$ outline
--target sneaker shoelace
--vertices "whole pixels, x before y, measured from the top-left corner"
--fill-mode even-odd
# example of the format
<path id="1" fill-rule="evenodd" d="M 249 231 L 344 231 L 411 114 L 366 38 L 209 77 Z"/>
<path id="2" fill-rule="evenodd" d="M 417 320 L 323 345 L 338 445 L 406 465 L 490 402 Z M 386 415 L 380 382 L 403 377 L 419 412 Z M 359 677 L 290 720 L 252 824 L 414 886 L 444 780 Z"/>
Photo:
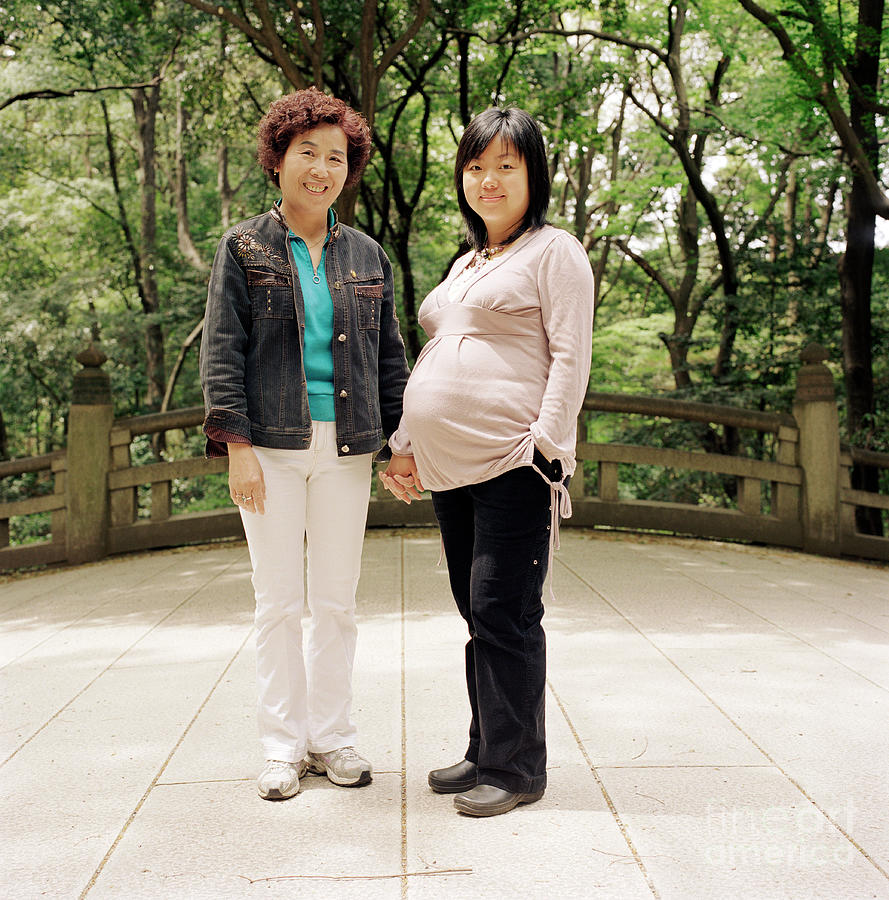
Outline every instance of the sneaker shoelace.
<path id="1" fill-rule="evenodd" d="M 291 771 L 295 764 L 284 761 L 274 760 L 269 760 L 266 769 L 266 776 L 272 776 L 282 774 L 289 776 Z"/>
<path id="2" fill-rule="evenodd" d="M 338 751 L 334 751 L 334 754 L 338 755 L 342 761 L 360 761 L 362 759 L 354 747 L 348 746 L 339 749 Z"/>

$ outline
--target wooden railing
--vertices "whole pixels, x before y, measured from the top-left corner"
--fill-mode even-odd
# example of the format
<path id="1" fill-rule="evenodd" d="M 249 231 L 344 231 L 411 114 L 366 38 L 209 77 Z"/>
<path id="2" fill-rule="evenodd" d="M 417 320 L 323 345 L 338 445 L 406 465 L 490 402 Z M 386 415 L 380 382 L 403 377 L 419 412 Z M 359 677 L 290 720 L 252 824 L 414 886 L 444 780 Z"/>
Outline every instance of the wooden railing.
<path id="1" fill-rule="evenodd" d="M 889 538 L 863 534 L 857 531 L 856 522 L 856 508 L 861 507 L 875 508 L 881 510 L 889 510 L 889 496 L 877 493 L 853 490 L 851 486 L 851 472 L 853 465 L 864 465 L 873 467 L 883 471 L 889 470 L 889 454 L 851 447 L 844 447 L 840 457 L 839 491 L 840 495 L 840 526 L 841 552 L 848 555 L 887 560 L 889 556 Z"/>
<path id="2" fill-rule="evenodd" d="M 773 544 L 825 553 L 889 560 L 889 537 L 859 534 L 856 529 L 856 507 L 889 510 L 889 495 L 852 490 L 850 472 L 854 464 L 889 470 L 889 454 L 840 446 L 830 374 L 816 353 L 800 370 L 794 416 L 664 398 L 592 393 L 585 399 L 577 448 L 578 470 L 570 486 L 574 515 L 567 525 L 643 530 Z M 131 448 L 138 437 L 201 426 L 202 407 L 116 420 L 102 414 L 101 405 L 77 403 L 71 406 L 69 451 L 0 463 L 0 480 L 35 471 L 53 492 L 0 504 L 0 571 L 48 563 L 79 562 L 109 554 L 243 536 L 239 513 L 234 507 L 201 512 L 173 513 L 173 481 L 226 472 L 227 460 L 198 457 L 133 466 Z M 751 429 L 769 437 L 770 458 L 759 459 L 721 453 L 587 441 L 583 418 L 604 413 L 703 423 L 713 428 Z M 716 474 L 736 498 L 732 507 L 683 502 L 634 499 L 624 485 L 621 476 L 637 466 Z M 434 516 L 429 499 L 406 505 L 387 496 L 372 499 L 368 519 L 369 527 L 434 524 Z M 51 533 L 47 540 L 21 546 L 9 546 L 9 518 L 49 512 Z M 591 470 L 593 489 L 588 491 L 583 467 Z M 81 472 L 67 471 L 71 460 L 80 461 Z M 70 440 L 91 441 L 74 452 Z M 139 510 L 140 486 L 143 499 L 148 498 L 146 509 Z M 97 371 L 89 371 L 90 384 L 96 381 Z"/>
<path id="3" fill-rule="evenodd" d="M 583 405 L 584 411 L 630 414 L 770 433 L 776 435 L 777 447 L 774 461 L 706 452 L 623 445 L 578 442 L 577 461 L 592 463 L 597 467 L 597 493 L 587 496 L 581 476 L 574 479 L 572 494 L 574 513 L 571 524 L 653 530 L 800 547 L 804 544 L 800 511 L 800 487 L 804 476 L 796 461 L 799 433 L 793 416 L 715 405 L 649 397 L 588 393 Z M 699 504 L 649 501 L 621 497 L 620 466 L 650 466 L 725 476 L 736 481 L 737 508 L 707 507 Z"/>
<path id="4" fill-rule="evenodd" d="M 7 502 L 0 502 L 0 572 L 11 568 L 60 562 L 66 560 L 66 451 L 59 451 L 55 453 L 0 462 L 0 481 L 31 473 L 38 473 L 46 483 L 52 482 L 52 492 Z M 50 535 L 48 539 L 32 544 L 10 547 L 10 519 L 14 516 L 28 516 L 40 513 L 50 513 Z"/>
<path id="5" fill-rule="evenodd" d="M 243 537 L 240 515 L 235 507 L 192 513 L 172 514 L 172 484 L 175 479 L 191 478 L 227 471 L 227 458 L 207 459 L 200 457 L 133 467 L 130 462 L 130 448 L 134 437 L 179 429 L 201 426 L 204 414 L 203 407 L 192 407 L 176 411 L 118 420 L 111 432 L 112 467 L 108 479 L 110 505 L 109 552 L 123 552 L 162 546 L 174 546 L 229 537 Z M 434 518 L 429 502 L 408 506 L 388 497 L 381 499 L 372 498 L 368 516 L 368 526 L 433 524 Z M 137 487 L 150 485 L 150 517 L 139 518 L 137 506 Z"/>
<path id="6" fill-rule="evenodd" d="M 239 513 L 234 507 L 196 513 L 172 514 L 172 484 L 175 479 L 190 478 L 227 471 L 227 458 L 207 459 L 200 457 L 136 466 L 131 466 L 131 445 L 135 437 L 198 426 L 203 422 L 203 407 L 192 407 L 175 411 L 117 420 L 110 433 L 111 467 L 108 477 L 110 522 L 108 532 L 108 549 L 109 553 L 124 552 L 161 546 L 175 546 L 226 537 L 243 536 Z M 138 516 L 137 488 L 142 485 L 150 486 L 150 514 L 147 519 Z"/>

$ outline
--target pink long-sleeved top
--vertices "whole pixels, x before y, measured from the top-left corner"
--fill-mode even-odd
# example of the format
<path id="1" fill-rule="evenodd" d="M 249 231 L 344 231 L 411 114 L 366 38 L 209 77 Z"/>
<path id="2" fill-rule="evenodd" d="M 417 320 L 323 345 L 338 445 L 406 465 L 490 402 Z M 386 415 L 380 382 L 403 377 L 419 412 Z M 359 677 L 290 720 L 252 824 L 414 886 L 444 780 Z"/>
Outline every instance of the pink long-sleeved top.
<path id="1" fill-rule="evenodd" d="M 467 269 L 472 253 L 457 259 L 446 279 L 425 298 L 417 317 L 430 339 L 418 357 L 404 393 L 402 420 L 389 442 L 394 454 L 413 455 L 425 489 L 440 491 L 482 482 L 519 466 L 531 465 L 535 445 L 548 460 L 559 459 L 566 477 L 575 471 L 576 420 L 589 382 L 595 286 L 588 257 L 580 242 L 563 230 L 546 226 L 526 234 L 479 269 Z"/>

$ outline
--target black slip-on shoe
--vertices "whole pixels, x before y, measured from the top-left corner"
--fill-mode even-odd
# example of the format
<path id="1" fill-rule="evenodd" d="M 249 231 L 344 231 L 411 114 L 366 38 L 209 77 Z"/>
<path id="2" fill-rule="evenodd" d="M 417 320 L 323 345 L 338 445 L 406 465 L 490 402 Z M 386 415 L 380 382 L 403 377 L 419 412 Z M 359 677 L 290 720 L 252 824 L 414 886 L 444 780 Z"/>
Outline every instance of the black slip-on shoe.
<path id="1" fill-rule="evenodd" d="M 514 793 L 488 784 L 479 784 L 469 792 L 458 794 L 454 800 L 454 804 L 458 811 L 471 816 L 484 817 L 497 815 L 510 811 L 518 805 L 535 802 L 543 797 L 545 789 L 530 793 Z"/>
<path id="2" fill-rule="evenodd" d="M 430 771 L 428 777 L 429 786 L 437 793 L 458 793 L 471 790 L 477 785 L 477 765 L 465 759 L 452 766 Z"/>

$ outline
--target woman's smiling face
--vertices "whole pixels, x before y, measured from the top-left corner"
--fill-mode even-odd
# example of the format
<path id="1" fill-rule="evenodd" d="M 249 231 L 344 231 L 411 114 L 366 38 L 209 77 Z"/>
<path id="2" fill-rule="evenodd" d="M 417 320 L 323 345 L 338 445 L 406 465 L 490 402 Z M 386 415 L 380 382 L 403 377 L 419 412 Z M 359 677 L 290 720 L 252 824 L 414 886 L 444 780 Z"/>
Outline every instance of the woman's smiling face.
<path id="1" fill-rule="evenodd" d="M 285 216 L 293 224 L 305 216 L 315 219 L 320 215 L 326 215 L 326 210 L 335 202 L 342 190 L 348 174 L 348 142 L 345 132 L 337 125 L 321 125 L 313 129 L 296 135 L 292 140 L 280 162 L 278 174 Z"/>
<path id="2" fill-rule="evenodd" d="M 510 143 L 494 138 L 479 156 L 469 161 L 463 170 L 463 189 L 468 205 L 484 221 L 488 234 L 488 245 L 502 244 L 519 226 L 527 213 L 530 198 L 526 163 Z"/>

